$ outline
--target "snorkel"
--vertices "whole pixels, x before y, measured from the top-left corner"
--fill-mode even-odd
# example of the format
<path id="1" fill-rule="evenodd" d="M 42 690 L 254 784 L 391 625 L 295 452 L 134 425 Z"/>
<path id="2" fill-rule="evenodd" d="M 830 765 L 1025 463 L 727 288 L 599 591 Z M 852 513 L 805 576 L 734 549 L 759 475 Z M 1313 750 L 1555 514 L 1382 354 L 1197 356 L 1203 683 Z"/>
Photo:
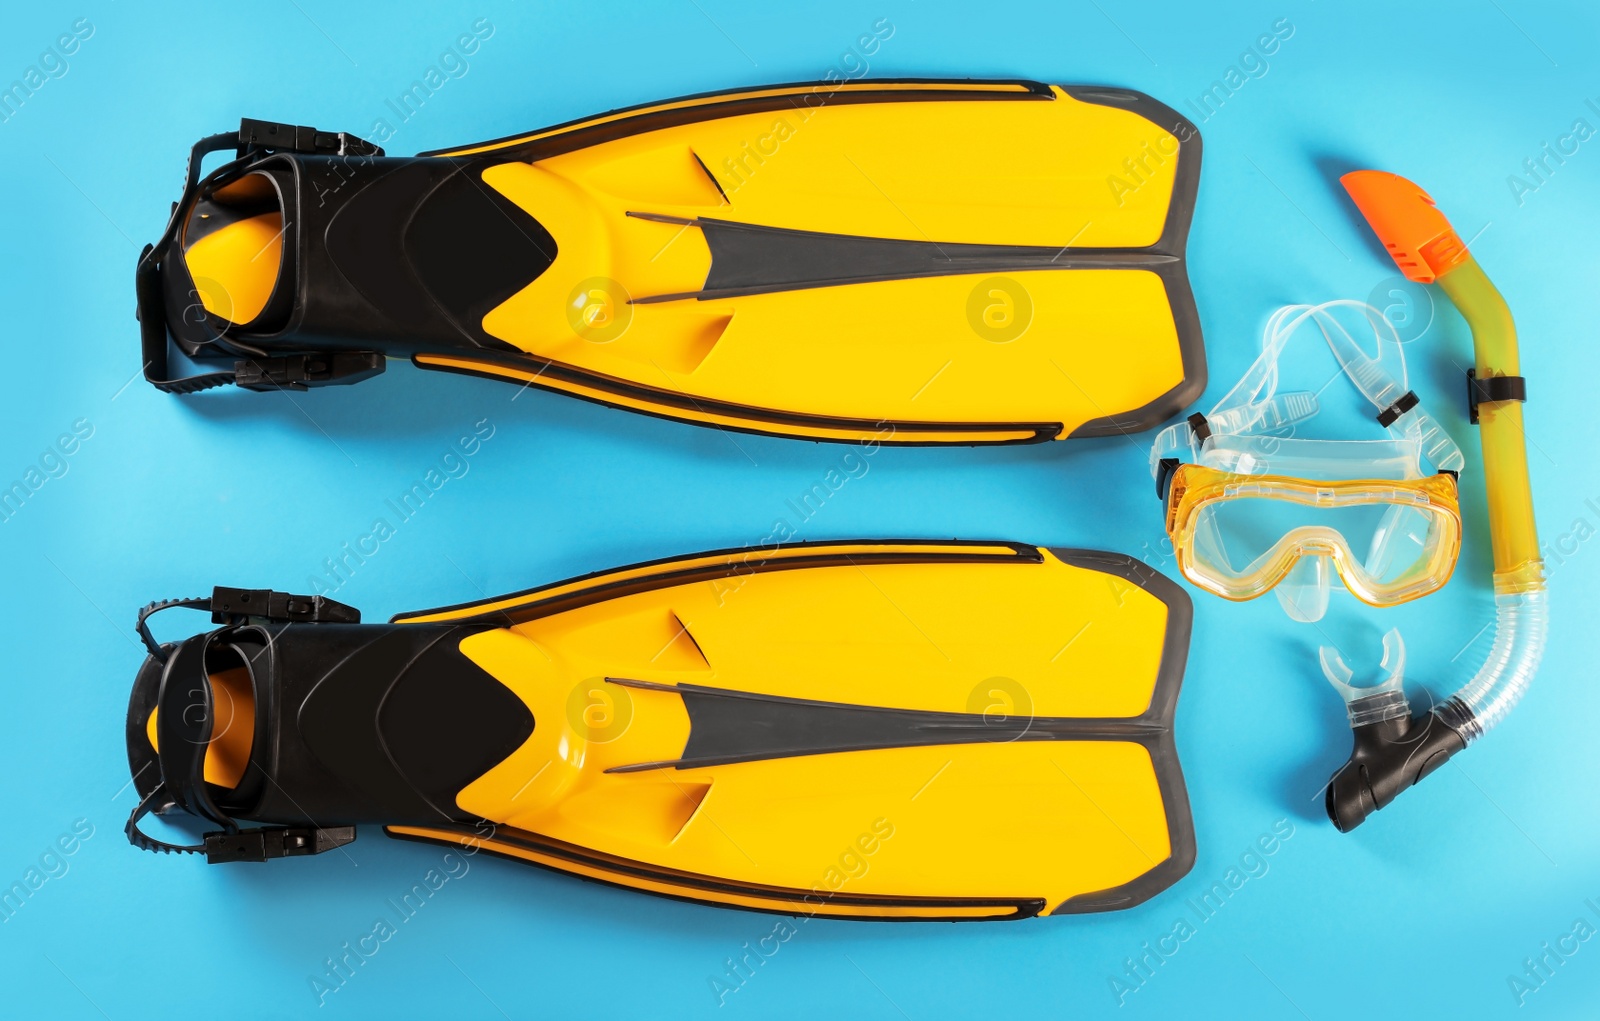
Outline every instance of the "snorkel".
<path id="1" fill-rule="evenodd" d="M 1468 372 L 1469 409 L 1480 432 L 1493 552 L 1496 631 L 1489 655 L 1474 677 L 1430 712 L 1414 717 L 1401 689 L 1403 653 L 1385 639 L 1385 665 L 1391 677 L 1376 687 L 1356 688 L 1346 683 L 1350 673 L 1330 650 L 1323 650 L 1324 668 L 1346 699 L 1355 748 L 1327 787 L 1326 808 L 1337 829 L 1346 833 L 1502 720 L 1523 696 L 1542 658 L 1548 624 L 1546 591 L 1533 514 L 1523 426 L 1524 379 L 1521 375 L 1515 329 L 1507 304 L 1429 196 L 1413 183 L 1393 174 L 1367 170 L 1344 175 L 1342 183 L 1403 274 L 1414 282 L 1439 284 L 1466 320 L 1473 336 L 1475 367 Z"/>

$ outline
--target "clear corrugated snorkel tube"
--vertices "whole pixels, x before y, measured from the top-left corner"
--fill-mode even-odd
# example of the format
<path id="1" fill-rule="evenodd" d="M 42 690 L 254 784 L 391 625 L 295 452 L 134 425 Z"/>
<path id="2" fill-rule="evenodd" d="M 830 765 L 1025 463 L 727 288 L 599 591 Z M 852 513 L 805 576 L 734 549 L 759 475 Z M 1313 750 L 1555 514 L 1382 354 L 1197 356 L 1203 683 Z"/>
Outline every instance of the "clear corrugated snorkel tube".
<path id="1" fill-rule="evenodd" d="M 1525 398 L 1515 329 L 1507 304 L 1423 190 L 1402 177 L 1375 171 L 1358 171 L 1341 180 L 1408 280 L 1439 284 L 1467 321 L 1473 336 L 1475 363 L 1468 387 L 1482 445 L 1493 551 L 1496 633 L 1488 658 L 1472 679 L 1431 712 L 1414 719 L 1400 689 L 1399 646 L 1386 638 L 1385 666 L 1393 675 L 1377 688 L 1352 688 L 1335 680 L 1346 696 L 1356 744 L 1350 759 L 1334 776 L 1327 791 L 1327 812 L 1340 830 L 1347 832 L 1505 718 L 1525 693 L 1541 660 L 1548 628 L 1548 611 L 1542 561 L 1539 555 L 1527 468 L 1522 402 Z M 1324 653 L 1324 668 L 1348 678 L 1347 670 Z"/>

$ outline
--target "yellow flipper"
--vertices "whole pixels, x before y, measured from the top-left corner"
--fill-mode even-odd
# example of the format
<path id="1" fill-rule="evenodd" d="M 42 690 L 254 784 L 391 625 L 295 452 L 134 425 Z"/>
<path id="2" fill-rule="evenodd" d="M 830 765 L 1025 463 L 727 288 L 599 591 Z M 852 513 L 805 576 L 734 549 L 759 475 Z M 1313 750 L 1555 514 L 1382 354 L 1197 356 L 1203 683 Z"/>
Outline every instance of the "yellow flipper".
<path id="1" fill-rule="evenodd" d="M 234 622 L 151 655 L 134 686 L 127 734 L 142 810 L 170 798 L 186 811 L 241 830 L 207 836 L 211 860 L 256 860 L 349 842 L 358 823 L 384 823 L 390 835 L 485 851 L 624 887 L 724 906 L 861 919 L 997 919 L 1127 908 L 1165 889 L 1193 865 L 1194 835 L 1171 727 L 1189 637 L 1190 602 L 1175 584 L 1124 556 L 1000 543 L 863 540 L 720 552 L 653 562 L 490 600 L 363 625 L 340 603 L 223 589 L 209 601 L 182 601 Z"/>
<path id="2" fill-rule="evenodd" d="M 510 139 L 402 159 L 250 154 L 225 167 L 174 243 L 217 340 L 188 352 L 205 358 L 235 343 L 286 354 L 334 349 L 409 356 L 420 367 L 506 379 L 633 410 L 725 428 L 829 440 L 901 443 L 1001 443 L 1122 433 L 1150 427 L 1188 404 L 1205 386 L 1204 350 L 1183 259 L 1199 174 L 1200 139 L 1192 124 L 1153 99 L 1129 91 L 1010 82 L 856 82 L 749 89 L 627 109 Z M 177 322 L 172 334 L 202 336 L 201 324 Z M 263 239 L 270 215 L 289 226 Z"/>

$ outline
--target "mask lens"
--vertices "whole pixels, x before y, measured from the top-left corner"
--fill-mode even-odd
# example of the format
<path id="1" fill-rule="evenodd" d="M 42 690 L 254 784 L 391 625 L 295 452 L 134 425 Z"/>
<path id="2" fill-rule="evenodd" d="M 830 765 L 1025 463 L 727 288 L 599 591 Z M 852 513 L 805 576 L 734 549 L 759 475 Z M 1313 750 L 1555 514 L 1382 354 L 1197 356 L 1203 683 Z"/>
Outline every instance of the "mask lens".
<path id="1" fill-rule="evenodd" d="M 1260 569 L 1286 538 L 1305 548 L 1305 552 L 1324 555 L 1341 542 L 1361 550 L 1378 549 L 1374 536 L 1381 531 L 1389 506 L 1380 504 L 1357 504 L 1335 507 L 1318 507 L 1272 497 L 1254 496 L 1215 501 L 1202 508 L 1197 520 L 1196 554 L 1225 575 L 1239 577 Z M 1382 544 L 1384 557 L 1404 556 L 1416 543 L 1398 541 Z M 1400 541 L 1404 521 L 1391 532 Z"/>
<path id="2" fill-rule="evenodd" d="M 1433 562 L 1442 536 L 1438 515 L 1413 506 L 1390 505 L 1372 534 L 1364 566 L 1367 574 L 1380 585 L 1391 585 L 1401 581 L 1408 573 Z"/>
<path id="3" fill-rule="evenodd" d="M 1259 595 L 1265 588 L 1252 592 L 1256 576 L 1283 555 L 1327 557 L 1341 545 L 1350 556 L 1347 565 L 1358 555 L 1366 554 L 1355 570 L 1364 574 L 1366 585 L 1382 587 L 1396 584 L 1434 564 L 1442 537 L 1440 514 L 1414 505 L 1368 501 L 1329 506 L 1317 506 L 1267 495 L 1245 495 L 1206 503 L 1197 514 L 1191 551 L 1194 568 L 1221 584 L 1237 590 L 1240 596 Z"/>

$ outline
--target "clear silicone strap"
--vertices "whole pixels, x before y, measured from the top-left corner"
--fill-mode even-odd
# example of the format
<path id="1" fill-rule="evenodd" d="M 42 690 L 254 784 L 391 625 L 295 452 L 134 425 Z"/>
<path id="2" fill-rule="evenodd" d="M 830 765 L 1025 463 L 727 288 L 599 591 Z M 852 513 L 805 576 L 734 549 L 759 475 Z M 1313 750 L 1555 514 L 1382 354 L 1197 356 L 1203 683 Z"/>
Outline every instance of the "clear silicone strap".
<path id="1" fill-rule="evenodd" d="M 1408 392 L 1407 369 L 1402 345 L 1394 326 L 1379 310 L 1365 303 L 1345 300 L 1318 306 L 1316 321 L 1333 354 L 1353 384 L 1379 410 L 1389 409 Z M 1371 329 L 1377 352 L 1370 356 L 1330 310 L 1337 307 L 1347 307 L 1359 309 Z"/>
<path id="2" fill-rule="evenodd" d="M 1200 445 L 1190 424 L 1185 421 L 1170 425 L 1161 430 L 1152 444 L 1149 461 L 1152 478 L 1160 478 L 1161 461 L 1171 459 L 1192 462 L 1198 461 L 1200 456 Z"/>
<path id="3" fill-rule="evenodd" d="M 1459 476 L 1465 465 L 1464 456 L 1458 444 L 1431 415 L 1419 405 L 1413 408 L 1388 428 L 1391 434 L 1400 433 L 1419 442 L 1422 454 L 1436 470 L 1452 472 Z"/>
<path id="4" fill-rule="evenodd" d="M 1242 377 L 1205 417 L 1214 438 L 1280 432 L 1317 414 L 1318 404 L 1315 394 L 1304 390 L 1277 394 L 1279 361 L 1289 342 L 1307 322 L 1314 322 L 1347 377 L 1379 412 L 1395 407 L 1409 392 L 1404 347 L 1393 324 L 1376 308 L 1360 301 L 1341 299 L 1317 305 L 1287 305 L 1273 312 L 1263 332 L 1263 351 Z M 1434 469 L 1460 473 L 1465 461 L 1457 444 L 1424 408 L 1414 404 L 1386 427 L 1393 439 L 1414 441 Z M 1203 451 L 1186 424 L 1178 424 L 1160 434 L 1151 461 L 1153 473 L 1162 457 L 1180 456 L 1184 451 L 1197 460 Z M 1370 354 L 1335 313 L 1339 309 L 1355 309 L 1371 330 L 1374 347 Z M 1298 440 L 1297 460 L 1313 455 L 1319 441 Z M 1329 445 L 1330 462 L 1341 460 L 1336 449 Z M 1257 465 L 1257 471 L 1270 470 L 1268 465 Z"/>

